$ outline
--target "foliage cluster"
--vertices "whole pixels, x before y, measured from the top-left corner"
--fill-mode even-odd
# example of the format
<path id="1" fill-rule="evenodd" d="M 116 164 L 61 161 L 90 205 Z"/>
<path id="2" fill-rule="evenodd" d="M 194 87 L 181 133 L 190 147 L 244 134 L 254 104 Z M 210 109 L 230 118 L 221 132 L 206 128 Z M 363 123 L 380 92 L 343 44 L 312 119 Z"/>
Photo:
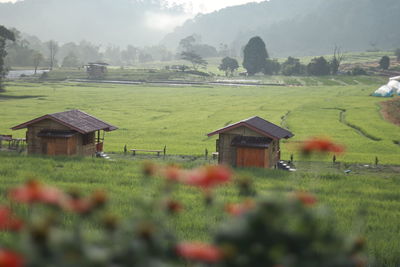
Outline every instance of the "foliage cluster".
<path id="1" fill-rule="evenodd" d="M 284 265 L 289 266 L 365 266 L 365 260 L 361 253 L 365 244 L 362 239 L 350 239 L 338 232 L 331 215 L 320 211 L 317 207 L 315 197 L 305 192 L 293 192 L 281 196 L 271 195 L 267 198 L 254 199 L 255 191 L 248 179 L 235 179 L 242 203 L 217 203 L 216 187 L 232 181 L 231 171 L 224 166 L 208 166 L 187 170 L 174 166 L 159 166 L 147 162 L 143 167 L 143 179 L 149 180 L 158 177 L 163 178 L 159 192 L 152 198 L 141 196 L 134 201 L 139 207 L 139 214 L 125 221 L 120 219 L 107 208 L 108 198 L 104 191 L 96 191 L 86 197 L 75 189 L 66 193 L 56 187 L 44 185 L 33 180 L 9 190 L 8 197 L 13 204 L 11 209 L 5 206 L 0 206 L 0 230 L 10 232 L 12 239 L 21 241 L 11 243 L 16 252 L 2 248 L 7 257 L 1 257 L 0 263 L 13 260 L 16 266 L 52 266 L 56 265 L 77 266 L 175 266 L 179 264 L 207 264 L 213 266 L 253 266 L 261 261 L 266 266 Z M 222 227 L 218 227 L 215 234 L 209 232 L 211 243 L 187 241 L 181 241 L 166 222 L 173 220 L 180 220 L 177 216 L 191 206 L 190 202 L 181 203 L 173 194 L 178 184 L 196 187 L 203 196 L 203 205 L 208 209 L 224 209 L 232 215 Z M 97 233 L 95 238 L 84 234 L 85 225 L 97 225 Z M 27 205 L 28 213 L 23 213 L 23 207 L 17 204 Z M 150 183 L 144 183 L 142 190 L 147 190 Z M 65 214 L 69 214 L 71 221 L 64 220 Z M 19 213 L 26 216 L 15 215 Z"/>
<path id="2" fill-rule="evenodd" d="M 7 40 L 14 41 L 15 41 L 15 37 L 13 33 L 2 25 L 0 25 L 0 92 L 5 90 L 4 89 L 3 80 L 5 77 L 7 73 L 7 68 L 6 68 L 4 60 L 7 54 L 6 50 L 5 49 Z"/>

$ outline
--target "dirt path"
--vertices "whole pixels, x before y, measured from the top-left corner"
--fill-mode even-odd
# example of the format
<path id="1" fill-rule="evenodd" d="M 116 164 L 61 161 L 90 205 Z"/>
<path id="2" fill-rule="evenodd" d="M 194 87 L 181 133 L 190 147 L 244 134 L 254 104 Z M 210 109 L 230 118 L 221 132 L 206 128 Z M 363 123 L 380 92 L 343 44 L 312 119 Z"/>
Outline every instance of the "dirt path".
<path id="1" fill-rule="evenodd" d="M 382 108 L 380 112 L 385 119 L 386 120 L 396 125 L 400 126 L 400 97 L 395 97 L 397 98 L 387 101 L 381 102 L 380 105 Z"/>

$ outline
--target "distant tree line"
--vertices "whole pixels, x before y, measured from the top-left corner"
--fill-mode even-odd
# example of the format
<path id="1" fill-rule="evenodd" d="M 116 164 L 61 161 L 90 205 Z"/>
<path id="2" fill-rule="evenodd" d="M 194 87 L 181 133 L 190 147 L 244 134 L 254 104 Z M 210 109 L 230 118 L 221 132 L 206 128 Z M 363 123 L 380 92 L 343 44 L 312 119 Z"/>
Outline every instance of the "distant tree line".
<path id="1" fill-rule="evenodd" d="M 291 57 L 288 57 L 286 61 L 280 63 L 275 59 L 270 59 L 264 42 L 260 37 L 256 36 L 256 37 L 251 38 L 244 48 L 243 53 L 243 66 L 246 70 L 248 75 L 253 75 L 257 73 L 263 73 L 268 75 L 277 74 L 281 74 L 289 76 L 292 75 L 310 75 L 314 76 L 331 75 L 335 75 L 338 73 L 340 65 L 344 58 L 339 48 L 335 46 L 333 58 L 329 61 L 322 56 L 313 58 L 309 64 L 305 65 L 301 63 L 299 59 Z"/>

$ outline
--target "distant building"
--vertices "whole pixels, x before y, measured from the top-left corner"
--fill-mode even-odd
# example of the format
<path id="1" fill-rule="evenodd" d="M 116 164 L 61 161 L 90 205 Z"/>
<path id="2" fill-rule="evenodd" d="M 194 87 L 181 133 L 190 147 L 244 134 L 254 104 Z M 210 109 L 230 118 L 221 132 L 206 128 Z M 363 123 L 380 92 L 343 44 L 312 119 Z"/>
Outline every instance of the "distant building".
<path id="1" fill-rule="evenodd" d="M 103 150 L 104 136 L 104 131 L 112 131 L 118 128 L 98 119 L 86 113 L 79 110 L 70 110 L 70 111 L 48 114 L 13 127 L 12 130 L 17 130 L 27 128 L 26 138 L 28 154 L 61 155 L 66 155 L 70 156 L 74 155 L 87 156 L 92 155 Z"/>
<path id="2" fill-rule="evenodd" d="M 218 134 L 220 138 L 216 141 L 216 145 L 218 154 L 218 162 L 221 164 L 226 164 L 237 167 L 251 167 L 274 168 L 280 159 L 280 139 L 287 139 L 295 136 L 290 132 L 278 126 L 259 117 L 256 116 L 227 126 L 207 134 L 209 137 Z"/>
<path id="3" fill-rule="evenodd" d="M 107 66 L 110 64 L 99 62 L 95 63 L 89 63 L 86 65 L 85 65 L 89 80 L 90 79 L 103 79 L 107 73 Z"/>

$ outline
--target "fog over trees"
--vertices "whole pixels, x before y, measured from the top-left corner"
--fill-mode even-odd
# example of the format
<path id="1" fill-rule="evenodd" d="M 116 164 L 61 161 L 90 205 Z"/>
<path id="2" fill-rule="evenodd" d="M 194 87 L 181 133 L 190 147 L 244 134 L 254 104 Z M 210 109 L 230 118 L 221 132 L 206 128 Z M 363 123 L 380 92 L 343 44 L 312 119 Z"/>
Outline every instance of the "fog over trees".
<path id="1" fill-rule="evenodd" d="M 273 0 L 230 7 L 208 14 L 200 14 L 175 28 L 173 27 L 186 15 L 182 6 L 166 6 L 165 0 L 84 0 L 24 0 L 13 3 L 0 3 L 0 24 L 10 29 L 15 28 L 21 32 L 17 49 L 29 55 L 29 48 L 39 52 L 47 59 L 49 51 L 42 43 L 54 40 L 60 48 L 55 57 L 59 66 L 65 61 L 65 65 L 77 65 L 76 58 L 81 63 L 102 59 L 118 65 L 157 60 L 168 60 L 176 58 L 183 51 L 181 41 L 186 39 L 194 52 L 202 57 L 220 56 L 238 58 L 243 56 L 243 48 L 251 37 L 260 36 L 268 45 L 268 51 L 272 58 L 280 57 L 331 54 L 336 46 L 341 48 L 342 52 L 384 49 L 394 50 L 400 46 L 400 35 L 396 33 L 400 24 L 400 1 L 396 0 Z M 29 56 L 33 62 L 32 52 Z M 9 55 L 13 55 L 13 51 L 9 51 Z M 41 64 L 45 64 L 45 60 L 41 60 Z"/>

